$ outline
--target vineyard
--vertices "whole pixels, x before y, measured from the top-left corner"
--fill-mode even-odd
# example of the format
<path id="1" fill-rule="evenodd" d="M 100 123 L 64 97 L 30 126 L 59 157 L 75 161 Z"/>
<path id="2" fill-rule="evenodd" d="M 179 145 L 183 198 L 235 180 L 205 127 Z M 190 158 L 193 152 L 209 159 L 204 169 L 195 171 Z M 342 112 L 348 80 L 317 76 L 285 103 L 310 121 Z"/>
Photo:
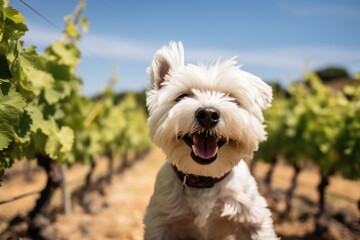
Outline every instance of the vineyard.
<path id="1" fill-rule="evenodd" d="M 78 214 L 77 208 L 81 208 L 81 222 L 85 216 L 92 215 L 96 218 L 106 219 L 108 215 L 102 215 L 115 193 L 108 189 L 122 189 L 121 198 L 130 197 L 118 208 L 124 211 L 116 214 L 130 214 L 134 203 L 139 204 L 137 219 L 142 219 L 142 215 L 152 190 L 155 174 L 165 156 L 153 149 L 148 134 L 146 124 L 147 113 L 145 107 L 143 93 L 116 94 L 112 88 L 118 76 L 110 77 L 108 85 L 100 96 L 90 98 L 81 93 L 82 80 L 76 73 L 82 54 L 78 45 L 88 27 L 88 21 L 82 14 L 86 2 L 81 0 L 72 15 L 66 16 L 62 39 L 56 41 L 39 53 L 35 46 L 27 46 L 22 39 L 28 30 L 23 15 L 9 5 L 9 0 L 0 0 L 0 182 L 9 194 L 5 194 L 0 185 L 0 240 L 2 235 L 9 239 L 53 239 L 57 232 L 57 239 L 68 239 L 59 226 L 77 225 L 75 218 L 68 220 L 69 216 Z M 304 76 L 304 81 L 293 84 L 287 89 L 274 89 L 275 96 L 272 107 L 265 112 L 268 135 L 268 140 L 261 145 L 250 166 L 260 184 L 261 191 L 266 196 L 273 211 L 276 225 L 296 220 L 301 229 L 301 221 L 312 223 L 302 236 L 289 237 L 284 239 L 355 239 L 360 233 L 360 79 L 355 80 L 341 88 L 334 88 L 323 83 L 318 74 L 310 73 Z M 347 208 L 344 214 L 334 216 L 334 211 L 329 212 L 329 206 L 333 206 L 333 201 L 329 201 L 328 189 L 333 179 L 337 182 L 346 182 L 348 189 L 342 189 Z M 302 187 L 300 179 L 303 174 L 309 176 L 312 185 L 316 184 L 317 196 L 299 201 L 298 189 Z M 131 232 L 132 226 L 121 227 L 112 239 L 140 239 L 142 224 L 137 221 L 135 233 L 140 233 L 135 238 Z M 125 180 L 132 186 L 132 181 L 141 182 L 134 194 L 119 182 Z M 1 215 L 1 208 L 16 206 L 22 210 L 5 216 Z M 89 238 L 90 227 L 82 226 L 84 239 L 101 239 L 106 237 Z M 28 191 L 25 185 L 35 185 L 43 180 L 46 185 Z M 331 230 L 335 217 L 342 227 Z M 290 178 L 279 177 L 279 169 L 287 174 Z M 24 207 L 15 202 L 30 199 Z M 304 207 L 306 201 L 313 203 L 309 209 Z M 284 204 L 280 209 L 276 207 L 278 200 Z M 280 178 L 290 184 L 279 184 Z M 290 231 L 295 225 L 287 228 L 286 232 Z M 303 208 L 299 214 L 299 206 Z M 152 164 L 153 159 L 158 159 Z"/>
<path id="2" fill-rule="evenodd" d="M 292 199 L 297 186 L 297 179 L 302 170 L 310 167 L 316 168 L 320 177 L 317 187 L 318 195 L 318 209 L 314 216 L 315 222 L 314 233 L 321 235 L 329 230 L 329 218 L 326 212 L 326 192 L 331 176 L 341 176 L 346 179 L 355 180 L 360 178 L 360 80 L 353 80 L 352 84 L 347 85 L 340 89 L 335 89 L 322 83 L 321 79 L 314 72 L 305 76 L 305 82 L 293 84 L 287 91 L 278 90 L 271 108 L 265 112 L 265 119 L 267 120 L 268 138 L 261 146 L 256 156 L 257 160 L 270 163 L 270 167 L 265 175 L 264 180 L 267 191 L 271 191 L 272 175 L 277 163 L 281 160 L 293 168 L 293 175 L 284 199 L 285 206 L 280 216 L 285 219 L 289 217 L 293 208 Z M 350 202 L 360 210 L 360 187 L 358 183 L 356 198 L 351 198 Z M 355 217 L 354 224 L 360 225 Z"/>

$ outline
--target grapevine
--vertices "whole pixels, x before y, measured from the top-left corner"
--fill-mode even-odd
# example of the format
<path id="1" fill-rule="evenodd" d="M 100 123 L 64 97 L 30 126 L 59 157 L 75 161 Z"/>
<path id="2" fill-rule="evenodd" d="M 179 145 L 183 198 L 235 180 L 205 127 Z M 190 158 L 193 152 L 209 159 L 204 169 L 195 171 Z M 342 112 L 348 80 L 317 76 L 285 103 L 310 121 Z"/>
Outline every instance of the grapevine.
<path id="1" fill-rule="evenodd" d="M 271 108 L 264 113 L 267 120 L 268 140 L 261 145 L 256 157 L 266 162 L 277 156 L 283 156 L 287 163 L 294 166 L 295 172 L 288 194 L 287 205 L 285 211 L 286 215 L 291 209 L 290 201 L 296 185 L 296 179 L 302 165 L 309 163 L 318 166 L 321 179 L 318 186 L 319 198 L 319 208 L 316 218 L 316 231 L 322 232 L 326 230 L 325 209 L 325 194 L 326 188 L 329 183 L 329 177 L 336 174 L 348 179 L 360 179 L 360 104 L 360 85 L 357 80 L 353 80 L 353 84 L 345 86 L 342 90 L 335 90 L 322 83 L 321 79 L 314 73 L 309 73 L 305 78 L 305 82 L 292 84 L 288 90 L 288 96 L 280 95 L 276 97 Z"/>
<path id="2" fill-rule="evenodd" d="M 9 0 L 0 0 L 0 143 L 0 182 L 6 169 L 10 168 L 16 160 L 26 161 L 36 159 L 39 166 L 43 167 L 47 174 L 47 184 L 41 192 L 36 204 L 29 214 L 29 233 L 33 238 L 42 239 L 41 227 L 36 220 L 42 216 L 54 192 L 62 183 L 62 177 L 58 170 L 60 164 L 72 165 L 76 163 L 95 165 L 96 159 L 102 155 L 108 156 L 111 164 L 114 157 L 120 158 L 130 151 L 142 151 L 147 149 L 151 146 L 147 136 L 145 110 L 139 106 L 133 95 L 129 94 L 119 102 L 115 104 L 115 96 L 110 87 L 106 88 L 100 100 L 95 100 L 81 94 L 82 80 L 75 74 L 81 58 L 81 52 L 76 43 L 81 40 L 82 34 L 88 27 L 88 20 L 81 15 L 85 6 L 85 1 L 81 0 L 74 13 L 65 18 L 64 38 L 56 41 L 45 49 L 42 53 L 38 53 L 35 46 L 24 47 L 23 37 L 28 29 L 25 23 L 25 18 L 15 9 L 9 5 Z M 89 173 L 87 182 L 92 181 Z M 112 163 L 108 170 L 112 171 Z M 112 177 L 112 172 L 107 175 Z"/>

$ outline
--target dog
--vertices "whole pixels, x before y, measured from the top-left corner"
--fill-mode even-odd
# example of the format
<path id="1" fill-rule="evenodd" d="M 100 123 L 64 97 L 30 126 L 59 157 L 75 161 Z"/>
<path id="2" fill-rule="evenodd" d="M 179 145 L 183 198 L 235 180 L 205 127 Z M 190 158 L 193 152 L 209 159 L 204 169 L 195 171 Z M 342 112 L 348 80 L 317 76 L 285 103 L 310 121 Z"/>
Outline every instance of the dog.
<path id="1" fill-rule="evenodd" d="M 157 175 L 154 191 L 144 217 L 144 240 L 173 240 L 182 239 L 213 240 L 234 239 L 269 240 L 278 239 L 274 231 L 271 213 L 265 200 L 258 191 L 257 185 L 244 160 L 252 158 L 260 142 L 267 139 L 262 111 L 271 106 L 272 96 L 272 88 L 257 77 L 240 69 L 235 58 L 221 61 L 220 59 L 208 65 L 200 65 L 184 64 L 184 51 L 182 43 L 171 42 L 157 51 L 149 68 L 150 86 L 146 93 L 146 102 L 149 112 L 148 124 L 150 138 L 165 153 L 167 158 Z"/>

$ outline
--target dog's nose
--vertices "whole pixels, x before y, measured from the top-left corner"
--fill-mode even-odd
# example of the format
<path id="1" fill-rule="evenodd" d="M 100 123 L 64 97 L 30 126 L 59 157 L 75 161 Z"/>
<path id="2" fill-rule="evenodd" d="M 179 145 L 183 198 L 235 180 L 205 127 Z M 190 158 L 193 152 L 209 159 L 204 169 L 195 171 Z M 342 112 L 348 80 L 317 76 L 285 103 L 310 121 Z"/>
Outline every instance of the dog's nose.
<path id="1" fill-rule="evenodd" d="M 214 127 L 218 122 L 220 118 L 220 113 L 217 109 L 210 107 L 206 107 L 197 109 L 195 115 L 198 122 L 199 122 L 201 126 L 207 129 Z"/>

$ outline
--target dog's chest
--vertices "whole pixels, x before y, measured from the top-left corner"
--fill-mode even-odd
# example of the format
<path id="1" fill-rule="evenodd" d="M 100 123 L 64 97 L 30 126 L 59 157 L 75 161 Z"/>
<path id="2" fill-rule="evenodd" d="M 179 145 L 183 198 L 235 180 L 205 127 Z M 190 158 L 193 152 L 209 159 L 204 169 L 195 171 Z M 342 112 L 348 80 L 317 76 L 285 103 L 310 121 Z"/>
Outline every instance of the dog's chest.
<path id="1" fill-rule="evenodd" d="M 178 229 L 174 231 L 181 237 L 178 239 L 203 239 L 210 240 L 237 239 L 241 235 L 241 239 L 251 239 L 249 229 L 247 229 L 239 223 L 234 221 L 228 216 L 222 216 L 225 205 L 225 201 L 219 191 L 205 191 L 197 189 L 190 190 L 188 189 L 183 194 L 188 212 L 181 217 L 177 219 L 179 224 L 175 223 L 173 227 Z"/>
<path id="2" fill-rule="evenodd" d="M 190 187 L 186 187 L 183 192 L 183 196 L 185 199 L 189 209 L 191 209 L 194 214 L 197 218 L 207 218 L 204 221 L 211 216 L 217 215 L 221 215 L 221 210 L 223 207 L 223 202 L 221 198 L 220 194 L 218 190 L 213 188 L 209 189 L 195 189 Z"/>
<path id="3" fill-rule="evenodd" d="M 229 233 L 233 232 L 235 226 L 231 222 L 228 218 L 221 216 L 224 208 L 224 201 L 221 197 L 220 192 L 214 189 L 196 189 L 188 188 L 183 192 L 183 196 L 185 199 L 184 203 L 187 205 L 188 213 L 183 216 L 191 216 L 191 220 L 188 218 L 187 224 L 183 225 L 181 229 L 182 236 L 185 232 L 185 239 L 191 238 L 198 239 L 222 239 L 222 235 L 223 236 Z M 228 228 L 233 228 L 232 230 L 226 229 Z"/>

